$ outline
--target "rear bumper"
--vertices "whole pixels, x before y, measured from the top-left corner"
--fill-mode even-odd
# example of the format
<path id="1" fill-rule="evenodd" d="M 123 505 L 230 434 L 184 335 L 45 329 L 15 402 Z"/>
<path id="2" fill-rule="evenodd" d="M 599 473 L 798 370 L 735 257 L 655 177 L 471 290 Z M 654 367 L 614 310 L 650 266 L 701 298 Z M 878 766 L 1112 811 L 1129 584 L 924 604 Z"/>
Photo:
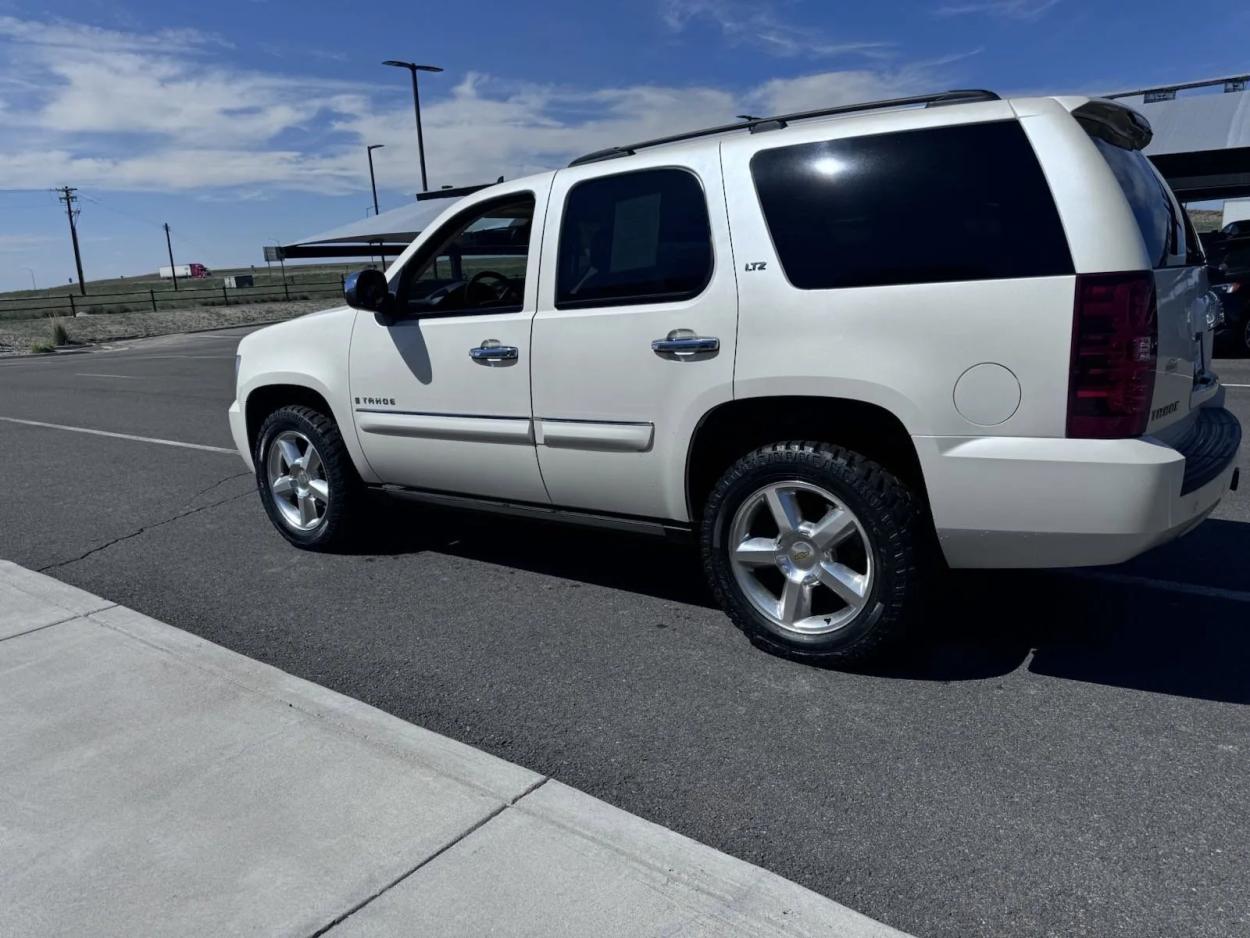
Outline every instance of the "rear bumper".
<path id="1" fill-rule="evenodd" d="M 914 438 L 920 457 L 940 543 L 950 566 L 969 568 L 1092 566 L 1118 563 L 1183 534 L 1205 519 L 1229 490 L 1241 431 L 1235 418 L 1219 406 L 1200 410 L 1194 431 L 1172 446 L 1150 438 L 1130 440 L 1078 440 L 1058 438 Z"/>

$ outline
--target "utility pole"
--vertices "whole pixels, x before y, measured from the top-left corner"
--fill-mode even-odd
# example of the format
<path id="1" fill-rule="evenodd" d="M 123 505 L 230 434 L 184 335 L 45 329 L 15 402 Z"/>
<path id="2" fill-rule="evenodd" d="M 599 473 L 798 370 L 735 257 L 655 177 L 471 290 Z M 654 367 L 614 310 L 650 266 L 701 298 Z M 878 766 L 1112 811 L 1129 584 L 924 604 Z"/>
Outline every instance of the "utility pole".
<path id="1" fill-rule="evenodd" d="M 76 228 L 76 217 L 77 213 L 73 208 L 73 204 L 79 199 L 75 194 L 78 188 L 65 186 L 57 190 L 62 194 L 57 199 L 65 203 L 70 229 L 78 279 L 80 288 L 80 293 L 85 296 L 86 292 L 78 238 Z"/>
<path id="2" fill-rule="evenodd" d="M 174 290 L 178 291 L 178 281 L 172 251 L 172 247 L 170 235 L 170 225 L 166 222 L 163 226 L 167 243 L 167 248 Z"/>

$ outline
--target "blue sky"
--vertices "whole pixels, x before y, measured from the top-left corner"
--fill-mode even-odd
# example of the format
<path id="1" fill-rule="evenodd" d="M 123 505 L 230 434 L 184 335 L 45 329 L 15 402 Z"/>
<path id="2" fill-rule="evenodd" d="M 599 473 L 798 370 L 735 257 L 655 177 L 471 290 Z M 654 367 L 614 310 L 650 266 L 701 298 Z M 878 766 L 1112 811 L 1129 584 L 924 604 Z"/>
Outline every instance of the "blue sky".
<path id="1" fill-rule="evenodd" d="M 379 66 L 386 57 L 431 62 L 447 72 L 422 78 L 422 99 L 431 185 L 466 184 L 558 166 L 572 155 L 632 139 L 730 119 L 739 112 L 764 113 L 950 87 L 987 87 L 1004 92 L 1096 91 L 1250 71 L 1250 4 L 1105 0 L 854 0 L 676 0 L 428 3 L 376 0 L 351 5 L 275 0 L 217 0 L 192 4 L 135 0 L 32 3 L 0 2 L 0 290 L 64 282 L 74 273 L 65 217 L 50 187 L 79 186 L 84 264 L 88 278 L 149 272 L 164 261 L 162 221 L 171 223 L 178 259 L 218 266 L 260 263 L 263 242 L 288 241 L 365 215 L 371 203 L 364 145 L 386 144 L 375 156 L 383 211 L 409 200 L 420 186 L 407 73 Z"/>

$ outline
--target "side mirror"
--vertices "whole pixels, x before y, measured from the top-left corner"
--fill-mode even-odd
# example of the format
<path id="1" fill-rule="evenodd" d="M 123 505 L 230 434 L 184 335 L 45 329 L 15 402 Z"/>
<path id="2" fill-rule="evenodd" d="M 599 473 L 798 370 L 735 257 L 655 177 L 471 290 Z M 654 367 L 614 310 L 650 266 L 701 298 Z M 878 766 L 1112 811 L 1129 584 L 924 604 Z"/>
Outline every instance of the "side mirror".
<path id="1" fill-rule="evenodd" d="M 344 282 L 344 302 L 352 308 L 373 312 L 381 324 L 390 325 L 394 320 L 395 297 L 389 292 L 389 287 L 384 274 L 376 269 L 366 269 L 349 275 Z"/>

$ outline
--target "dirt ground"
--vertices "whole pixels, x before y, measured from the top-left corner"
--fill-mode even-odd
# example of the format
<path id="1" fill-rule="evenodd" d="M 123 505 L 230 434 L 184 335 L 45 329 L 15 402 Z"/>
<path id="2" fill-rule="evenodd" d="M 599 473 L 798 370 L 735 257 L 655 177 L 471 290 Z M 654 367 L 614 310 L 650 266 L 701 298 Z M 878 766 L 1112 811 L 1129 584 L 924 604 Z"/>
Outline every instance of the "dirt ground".
<path id="1" fill-rule="evenodd" d="M 168 334 L 201 329 L 221 328 L 260 322 L 293 318 L 317 310 L 340 305 L 342 300 L 335 298 L 321 299 L 224 307 L 201 307 L 157 312 L 108 314 L 102 315 L 6 321 L 0 322 L 0 354 L 21 354 L 29 352 L 34 343 L 50 341 L 54 322 L 64 325 L 73 343 L 98 343 L 124 339 Z"/>

